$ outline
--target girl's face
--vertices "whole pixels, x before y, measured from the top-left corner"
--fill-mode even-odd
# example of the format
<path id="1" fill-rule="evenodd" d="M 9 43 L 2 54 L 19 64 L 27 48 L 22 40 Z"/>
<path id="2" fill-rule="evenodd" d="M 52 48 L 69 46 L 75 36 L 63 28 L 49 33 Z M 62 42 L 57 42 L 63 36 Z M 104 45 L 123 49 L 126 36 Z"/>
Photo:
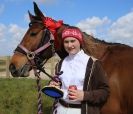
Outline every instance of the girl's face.
<path id="1" fill-rule="evenodd" d="M 64 39 L 64 47 L 67 52 L 69 55 L 73 55 L 79 52 L 80 50 L 80 43 L 76 38 L 72 37 L 68 37 Z"/>

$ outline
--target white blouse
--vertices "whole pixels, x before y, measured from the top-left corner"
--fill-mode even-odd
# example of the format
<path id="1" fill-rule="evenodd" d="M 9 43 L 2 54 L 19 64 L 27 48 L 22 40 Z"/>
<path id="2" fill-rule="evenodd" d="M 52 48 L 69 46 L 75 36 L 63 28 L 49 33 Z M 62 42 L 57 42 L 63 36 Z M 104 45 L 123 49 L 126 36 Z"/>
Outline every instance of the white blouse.
<path id="1" fill-rule="evenodd" d="M 85 77 L 86 68 L 88 61 L 90 57 L 89 55 L 88 57 L 87 53 L 86 55 L 82 49 L 81 52 L 80 50 L 77 54 L 73 55 L 70 55 L 66 57 L 63 61 L 61 69 L 62 72 L 63 70 L 63 74 L 59 76 L 61 77 L 60 78 L 62 82 L 62 88 L 61 88 L 64 92 L 63 100 L 67 101 L 65 102 L 74 103 L 81 103 L 79 102 L 75 102 L 71 100 L 70 101 L 67 95 L 68 95 L 68 87 L 71 85 L 76 85 L 77 87 L 77 89 L 82 90 L 83 90 L 84 79 Z"/>

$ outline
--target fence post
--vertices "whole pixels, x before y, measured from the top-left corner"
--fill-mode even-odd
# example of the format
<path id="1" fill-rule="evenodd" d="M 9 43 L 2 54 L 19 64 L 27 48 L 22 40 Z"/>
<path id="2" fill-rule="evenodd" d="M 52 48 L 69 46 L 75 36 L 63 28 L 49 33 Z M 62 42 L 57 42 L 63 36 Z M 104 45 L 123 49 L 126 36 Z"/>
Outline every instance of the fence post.
<path id="1" fill-rule="evenodd" d="M 10 73 L 9 68 L 10 60 L 10 56 L 7 56 L 6 59 L 6 77 L 9 78 L 10 78 Z"/>

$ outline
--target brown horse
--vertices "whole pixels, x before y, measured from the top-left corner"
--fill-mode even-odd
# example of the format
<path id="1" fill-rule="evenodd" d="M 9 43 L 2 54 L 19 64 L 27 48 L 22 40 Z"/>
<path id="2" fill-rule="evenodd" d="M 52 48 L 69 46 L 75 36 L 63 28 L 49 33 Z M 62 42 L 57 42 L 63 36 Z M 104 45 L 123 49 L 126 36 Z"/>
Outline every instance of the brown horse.
<path id="1" fill-rule="evenodd" d="M 101 114 L 133 114 L 133 90 L 131 85 L 133 82 L 133 48 L 129 46 L 123 44 L 115 43 L 108 43 L 97 39 L 92 36 L 88 35 L 85 33 L 83 33 L 84 41 L 83 48 L 85 52 L 89 55 L 94 57 L 100 60 L 108 76 L 110 89 L 110 95 L 106 103 L 101 110 Z M 34 7 L 35 15 L 37 16 L 34 16 L 29 13 L 30 18 L 31 22 L 30 26 L 19 46 L 17 47 L 15 52 L 12 58 L 10 66 L 10 70 L 13 76 L 27 76 L 30 69 L 30 68 L 29 64 L 27 64 L 29 60 L 29 56 L 34 58 L 38 57 L 40 61 L 39 63 L 43 65 L 43 60 L 49 59 L 52 55 L 54 51 L 52 50 L 53 46 L 50 41 L 52 36 L 49 27 L 46 27 L 46 25 L 44 22 L 46 18 L 35 3 L 34 2 Z M 62 24 L 61 26 L 55 29 L 55 35 L 54 44 L 55 52 L 61 57 L 59 58 L 64 58 L 67 54 L 64 50 L 62 41 L 61 36 L 62 31 L 70 25 Z M 40 52 L 32 54 L 33 53 L 27 54 L 30 52 L 36 52 L 36 50 L 42 46 L 48 44 L 46 43 L 50 42 L 50 45 L 44 47 Z M 52 20 L 56 23 L 58 21 Z M 39 45 L 42 44 L 41 46 Z"/>

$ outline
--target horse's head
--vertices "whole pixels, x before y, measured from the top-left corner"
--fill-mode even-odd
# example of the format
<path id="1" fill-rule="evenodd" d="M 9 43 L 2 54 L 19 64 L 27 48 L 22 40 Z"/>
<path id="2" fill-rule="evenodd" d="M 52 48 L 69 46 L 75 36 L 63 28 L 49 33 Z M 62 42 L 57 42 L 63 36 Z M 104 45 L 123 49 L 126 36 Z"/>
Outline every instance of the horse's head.
<path id="1" fill-rule="evenodd" d="M 30 21 L 29 28 L 24 36 L 22 40 L 15 50 L 13 55 L 11 61 L 9 68 L 12 75 L 12 76 L 17 77 L 21 76 L 22 77 L 28 76 L 30 71 L 32 67 L 31 63 L 34 62 L 34 63 L 39 65 L 43 65 L 45 61 L 49 59 L 49 58 L 53 56 L 54 50 L 53 41 L 53 37 L 51 33 L 46 27 L 42 20 L 42 16 L 44 19 L 45 17 L 39 9 L 36 4 L 35 2 L 34 5 L 35 16 L 33 15 L 29 12 Z"/>

